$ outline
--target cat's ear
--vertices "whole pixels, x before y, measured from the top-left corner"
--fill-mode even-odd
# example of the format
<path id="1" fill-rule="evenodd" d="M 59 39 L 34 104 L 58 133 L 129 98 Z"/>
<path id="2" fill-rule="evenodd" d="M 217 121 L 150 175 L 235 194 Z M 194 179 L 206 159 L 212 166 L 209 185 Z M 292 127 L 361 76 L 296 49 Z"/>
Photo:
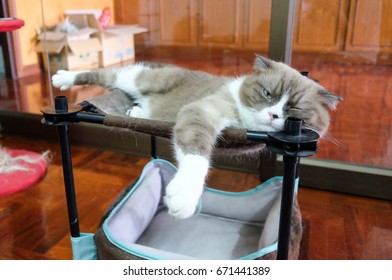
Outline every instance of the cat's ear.
<path id="1" fill-rule="evenodd" d="M 263 56 L 256 54 L 255 53 L 256 57 L 254 61 L 254 67 L 255 71 L 259 72 L 263 72 L 272 68 L 273 62 L 273 61 Z"/>
<path id="2" fill-rule="evenodd" d="M 322 89 L 324 90 L 320 90 L 319 93 L 323 98 L 330 109 L 335 110 L 337 105 L 340 101 L 344 101 L 342 100 L 344 99 L 334 94 L 327 91 L 328 90 Z"/>

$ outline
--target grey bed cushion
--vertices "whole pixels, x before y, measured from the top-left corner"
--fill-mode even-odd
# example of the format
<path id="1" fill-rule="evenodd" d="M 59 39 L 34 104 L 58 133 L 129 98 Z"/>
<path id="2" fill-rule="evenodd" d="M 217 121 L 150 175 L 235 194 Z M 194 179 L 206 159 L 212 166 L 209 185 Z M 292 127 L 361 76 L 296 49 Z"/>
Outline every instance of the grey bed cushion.
<path id="1" fill-rule="evenodd" d="M 136 257 L 147 259 L 254 259 L 276 250 L 278 230 L 281 184 L 281 178 L 274 178 L 250 191 L 238 193 L 224 192 L 206 188 L 201 199 L 199 213 L 188 219 L 178 220 L 170 216 L 162 202 L 165 187 L 176 172 L 176 168 L 171 164 L 163 160 L 154 160 L 147 164 L 135 186 L 112 211 L 104 222 L 102 227 L 108 241 L 118 248 Z"/>

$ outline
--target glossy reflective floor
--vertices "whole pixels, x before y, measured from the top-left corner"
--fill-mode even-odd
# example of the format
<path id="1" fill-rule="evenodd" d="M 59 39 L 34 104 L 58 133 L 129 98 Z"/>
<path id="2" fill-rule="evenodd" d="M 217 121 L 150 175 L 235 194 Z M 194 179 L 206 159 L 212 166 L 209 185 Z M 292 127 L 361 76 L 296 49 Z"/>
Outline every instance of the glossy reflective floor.
<path id="1" fill-rule="evenodd" d="M 374 65 L 366 61 L 358 62 L 343 62 L 336 58 L 327 55 L 305 54 L 298 54 L 294 53 L 292 63 L 293 67 L 301 71 L 305 70 L 310 72 L 310 76 L 319 80 L 324 87 L 342 97 L 344 101 L 340 103 L 336 112 L 332 113 L 332 121 L 329 136 L 319 141 L 319 153 L 314 157 L 325 159 L 388 168 L 392 168 L 392 94 L 392 64 L 382 64 Z M 137 52 L 137 61 L 152 61 L 175 64 L 185 67 L 209 72 L 220 75 L 231 75 L 235 76 L 252 71 L 253 52 L 232 50 L 168 47 L 156 47 Z M 41 108 L 50 103 L 51 98 L 47 81 L 47 73 L 24 78 L 16 81 L 0 80 L 0 109 L 14 110 L 33 113 L 40 113 Z M 77 87 L 67 92 L 70 101 L 76 103 L 104 93 L 103 89 L 96 87 Z M 53 95 L 63 94 L 54 88 Z"/>
<path id="2" fill-rule="evenodd" d="M 304 232 L 300 248 L 300 259 L 326 260 L 365 259 L 392 259 L 392 202 L 353 196 L 299 187 L 298 199 L 303 219 Z M 38 152 L 50 150 L 52 154 L 52 160 L 43 179 L 28 189 L 5 197 L 0 198 L 0 259 L 72 259 L 69 231 L 59 147 L 58 143 L 3 135 L 0 143 L 9 148 L 26 149 Z M 81 231 L 94 233 L 105 211 L 123 189 L 127 185 L 139 176 L 144 165 L 148 162 L 148 158 L 110 151 L 77 146 L 72 146 L 73 163 L 80 225 Z M 229 191 L 244 191 L 259 185 L 257 175 L 214 168 L 209 175 L 208 186 Z"/>

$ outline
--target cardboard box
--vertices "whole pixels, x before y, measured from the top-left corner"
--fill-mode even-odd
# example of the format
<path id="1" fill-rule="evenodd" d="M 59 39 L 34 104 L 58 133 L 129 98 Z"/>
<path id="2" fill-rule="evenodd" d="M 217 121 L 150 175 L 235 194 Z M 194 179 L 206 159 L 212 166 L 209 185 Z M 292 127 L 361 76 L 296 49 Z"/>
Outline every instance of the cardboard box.
<path id="1" fill-rule="evenodd" d="M 55 72 L 60 69 L 73 70 L 82 70 L 98 68 L 99 66 L 99 52 L 102 48 L 99 39 L 90 37 L 96 30 L 89 28 L 85 28 L 73 33 L 67 34 L 59 32 L 47 32 L 46 35 L 42 34 L 38 37 L 39 41 L 36 47 L 36 51 L 42 54 L 45 70 L 48 71 L 48 65 L 50 66 L 51 72 Z M 48 63 L 46 54 L 45 54 L 47 48 L 48 51 L 49 63 Z"/>
<path id="2" fill-rule="evenodd" d="M 69 10 L 65 13 L 69 20 L 77 26 L 89 27 L 98 31 L 91 36 L 97 38 L 101 41 L 102 49 L 99 55 L 99 61 L 100 67 L 106 67 L 111 65 L 118 64 L 133 60 L 135 58 L 134 35 L 148 31 L 147 29 L 136 25 L 114 25 L 108 26 L 104 31 L 101 27 L 99 23 L 96 10 L 91 10 L 90 12 L 87 10 Z"/>
<path id="3" fill-rule="evenodd" d="M 102 46 L 102 50 L 99 56 L 99 62 L 101 67 L 105 67 L 116 64 L 122 63 L 133 60 L 135 57 L 134 34 L 145 32 L 144 30 L 139 32 L 140 29 L 137 27 L 126 26 L 122 27 L 118 26 L 111 26 L 107 31 L 99 33 L 100 39 Z"/>

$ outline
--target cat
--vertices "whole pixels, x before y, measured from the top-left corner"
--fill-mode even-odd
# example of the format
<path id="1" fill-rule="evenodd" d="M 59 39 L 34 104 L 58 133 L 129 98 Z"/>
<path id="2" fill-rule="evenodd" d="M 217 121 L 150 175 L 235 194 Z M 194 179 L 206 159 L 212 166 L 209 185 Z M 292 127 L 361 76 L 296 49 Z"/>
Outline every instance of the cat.
<path id="1" fill-rule="evenodd" d="M 96 84 L 109 89 L 119 89 L 132 97 L 137 105 L 127 111 L 126 115 L 131 117 L 174 121 L 173 142 L 175 156 L 178 163 L 178 171 L 166 188 L 164 200 L 170 214 L 179 219 L 190 217 L 194 214 L 203 191 L 204 183 L 210 167 L 210 158 L 216 141 L 222 130 L 228 127 L 235 127 L 267 132 L 283 130 L 286 117 L 302 118 L 304 127 L 314 130 L 322 136 L 326 133 L 330 122 L 329 109 L 334 110 L 341 98 L 329 92 L 316 82 L 283 63 L 275 61 L 257 54 L 253 64 L 254 72 L 238 77 L 230 77 L 216 76 L 202 71 L 194 71 L 171 65 L 140 63 L 109 70 L 103 69 L 80 71 L 59 70 L 52 78 L 52 85 L 65 91 L 74 85 Z"/>

